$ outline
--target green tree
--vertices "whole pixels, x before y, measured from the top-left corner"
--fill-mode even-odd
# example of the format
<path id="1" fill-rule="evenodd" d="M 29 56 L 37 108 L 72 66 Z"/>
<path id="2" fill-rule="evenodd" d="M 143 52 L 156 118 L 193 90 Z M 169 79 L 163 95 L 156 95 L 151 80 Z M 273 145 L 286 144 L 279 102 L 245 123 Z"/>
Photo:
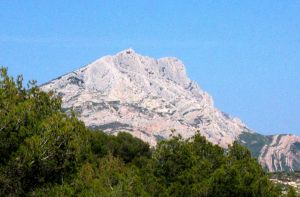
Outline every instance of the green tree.
<path id="1" fill-rule="evenodd" d="M 288 189 L 287 195 L 285 196 L 290 197 L 297 197 L 298 196 L 294 188 L 290 186 Z"/>
<path id="2" fill-rule="evenodd" d="M 28 89 L 23 88 L 22 81 L 22 77 L 18 77 L 16 81 L 12 78 L 8 77 L 6 69 L 2 68 L 0 75 L 0 120 L 1 124 L 0 129 L 0 195 L 21 195 L 43 184 L 51 182 L 62 182 L 77 169 L 75 168 L 85 156 L 88 150 L 87 141 L 87 130 L 84 125 L 74 117 L 67 117 L 61 110 L 61 101 L 50 93 L 41 92 L 33 83 L 28 84 Z"/>
<path id="3" fill-rule="evenodd" d="M 25 88 L 23 87 L 21 75 L 15 80 L 7 75 L 7 69 L 2 68 L 0 72 L 0 196 L 142 196 L 222 196 L 265 197 L 280 196 L 280 190 L 273 184 L 256 159 L 252 158 L 249 150 L 243 147 L 236 142 L 226 150 L 209 142 L 199 133 L 190 139 L 184 139 L 180 136 L 172 136 L 171 139 L 159 142 L 156 148 L 151 150 L 148 144 L 126 133 L 121 132 L 116 136 L 111 136 L 99 131 L 92 131 L 85 127 L 83 123 L 76 118 L 74 114 L 68 116 L 61 111 L 61 100 L 52 94 L 40 91 L 33 81 Z M 290 189 L 287 196 L 295 196 L 295 191 Z"/>
<path id="4" fill-rule="evenodd" d="M 110 140 L 108 145 L 109 149 L 114 156 L 119 157 L 126 163 L 128 163 L 134 160 L 134 158 L 143 156 L 148 157 L 152 156 L 151 155 L 151 151 L 149 145 L 141 140 L 137 138 L 132 136 L 131 134 L 125 132 L 121 132 L 115 137 L 116 136 L 111 136 Z"/>

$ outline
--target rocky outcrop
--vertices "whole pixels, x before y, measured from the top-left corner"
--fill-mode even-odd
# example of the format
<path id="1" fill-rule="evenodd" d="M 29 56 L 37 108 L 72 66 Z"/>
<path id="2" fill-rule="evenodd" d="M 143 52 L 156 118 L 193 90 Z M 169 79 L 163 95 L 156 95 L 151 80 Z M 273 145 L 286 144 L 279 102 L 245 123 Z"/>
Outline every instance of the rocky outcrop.
<path id="1" fill-rule="evenodd" d="M 260 163 L 264 166 L 271 171 L 279 171 L 294 170 L 299 171 L 300 161 L 300 137 L 292 135 L 274 135 L 271 139 L 270 143 L 265 145 L 261 150 L 261 153 L 258 158 Z"/>
<path id="2" fill-rule="evenodd" d="M 176 129 L 175 134 L 179 134 L 185 138 L 191 137 L 199 130 L 208 140 L 225 148 L 244 133 L 253 134 L 239 119 L 231 117 L 215 108 L 211 97 L 197 85 L 197 83 L 189 79 L 186 74 L 185 67 L 181 61 L 176 58 L 167 58 L 155 59 L 137 54 L 133 49 L 127 49 L 113 56 L 105 56 L 82 68 L 53 80 L 48 83 L 41 86 L 44 91 L 53 91 L 57 94 L 62 97 L 63 107 L 67 111 L 72 109 L 77 113 L 79 118 L 89 127 L 101 129 L 108 133 L 114 134 L 120 131 L 127 131 L 154 146 L 155 146 L 158 140 L 164 139 L 169 137 L 172 129 Z M 261 146 L 262 152 L 270 150 Z M 264 160 L 259 160 L 264 164 Z"/>
<path id="3" fill-rule="evenodd" d="M 274 135 L 266 136 L 255 133 L 244 132 L 240 135 L 238 139 L 240 142 L 251 150 L 253 155 L 258 158 L 259 161 L 265 169 L 272 172 L 279 171 L 300 171 L 300 137 L 293 135 L 283 135 L 285 134 L 278 135 Z"/>

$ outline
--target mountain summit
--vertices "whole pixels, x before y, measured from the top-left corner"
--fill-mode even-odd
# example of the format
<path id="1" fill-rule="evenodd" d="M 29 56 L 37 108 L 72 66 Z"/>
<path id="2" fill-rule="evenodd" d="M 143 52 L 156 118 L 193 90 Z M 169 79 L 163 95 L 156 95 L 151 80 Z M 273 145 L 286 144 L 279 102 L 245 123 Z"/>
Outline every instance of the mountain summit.
<path id="1" fill-rule="evenodd" d="M 187 76 L 184 64 L 179 59 L 171 57 L 156 59 L 140 55 L 132 49 L 127 49 L 112 56 L 105 56 L 82 68 L 53 80 L 41 86 L 43 91 L 53 91 L 58 95 L 62 97 L 63 107 L 67 112 L 71 109 L 75 110 L 80 118 L 88 127 L 100 129 L 110 134 L 114 134 L 120 131 L 126 131 L 154 146 L 160 140 L 168 138 L 173 134 L 179 134 L 185 138 L 191 137 L 198 131 L 210 141 L 225 148 L 237 139 L 251 149 L 253 154 L 258 157 L 263 166 L 271 171 L 292 170 L 300 170 L 300 137 L 289 135 L 264 136 L 253 132 L 237 118 L 233 118 L 214 107 L 212 98 Z"/>

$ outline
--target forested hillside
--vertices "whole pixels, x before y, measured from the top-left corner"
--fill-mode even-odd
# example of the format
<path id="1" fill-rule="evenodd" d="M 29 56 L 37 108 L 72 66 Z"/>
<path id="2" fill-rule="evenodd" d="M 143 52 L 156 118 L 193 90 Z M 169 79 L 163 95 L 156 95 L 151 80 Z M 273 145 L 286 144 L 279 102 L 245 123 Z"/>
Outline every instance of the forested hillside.
<path id="1" fill-rule="evenodd" d="M 249 150 L 241 146 L 236 142 L 226 150 L 212 144 L 199 134 L 189 139 L 183 139 L 179 136 L 174 136 L 169 140 L 160 142 L 155 149 L 151 149 L 149 145 L 127 133 L 120 133 L 116 136 L 108 135 L 100 131 L 92 131 L 76 118 L 76 114 L 68 116 L 62 112 L 60 99 L 49 93 L 44 93 L 37 88 L 34 82 L 30 82 L 26 89 L 23 85 L 21 76 L 15 80 L 7 75 L 7 69 L 2 69 L 0 79 L 0 196 L 7 196 L 281 196 L 281 189 L 269 180 L 269 178 L 255 159 L 251 157 Z M 295 195 L 291 188 L 287 196 Z"/>

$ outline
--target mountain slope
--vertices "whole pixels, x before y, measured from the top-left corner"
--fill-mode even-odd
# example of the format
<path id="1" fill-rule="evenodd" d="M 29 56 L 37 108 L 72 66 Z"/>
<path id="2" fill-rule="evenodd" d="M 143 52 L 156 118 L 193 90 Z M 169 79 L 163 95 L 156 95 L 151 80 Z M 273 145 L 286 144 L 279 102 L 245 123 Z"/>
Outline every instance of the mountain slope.
<path id="1" fill-rule="evenodd" d="M 264 136 L 257 133 L 249 133 L 243 132 L 238 138 L 238 140 L 252 151 L 253 156 L 257 157 L 259 161 L 267 170 L 272 171 L 300 171 L 300 137 L 293 135 L 283 135 L 285 134 L 278 135 Z"/>
<path id="2" fill-rule="evenodd" d="M 105 56 L 86 66 L 80 69 L 60 77 L 41 86 L 42 90 L 55 92 L 63 99 L 63 107 L 67 110 L 72 109 L 76 111 L 79 117 L 87 126 L 104 130 L 105 132 L 113 134 L 120 131 L 126 131 L 138 137 L 154 146 L 160 140 L 169 137 L 172 133 L 171 129 L 176 129 L 175 134 L 179 134 L 186 138 L 190 137 L 199 130 L 208 140 L 225 148 L 235 140 L 240 139 L 241 142 L 247 144 L 255 143 L 252 138 L 247 138 L 247 142 L 240 137 L 246 134 L 255 135 L 239 119 L 231 117 L 215 108 L 211 97 L 205 92 L 193 81 L 188 78 L 183 63 L 179 60 L 175 58 L 167 58 L 155 59 L 137 54 L 131 49 L 127 49 L 113 56 Z M 273 166 L 273 157 L 277 158 L 276 153 L 277 149 L 271 149 L 275 144 L 280 148 L 280 144 L 270 142 L 273 140 L 263 140 L 264 142 L 256 151 L 261 163 L 265 165 L 270 171 L 280 169 Z M 291 169 L 299 168 L 299 162 L 293 157 L 289 157 L 292 161 L 285 162 L 286 168 Z M 295 154 L 290 150 L 294 143 L 300 142 L 300 139 L 295 136 L 292 144 L 289 144 L 287 151 L 295 156 L 300 153 L 298 148 Z"/>

